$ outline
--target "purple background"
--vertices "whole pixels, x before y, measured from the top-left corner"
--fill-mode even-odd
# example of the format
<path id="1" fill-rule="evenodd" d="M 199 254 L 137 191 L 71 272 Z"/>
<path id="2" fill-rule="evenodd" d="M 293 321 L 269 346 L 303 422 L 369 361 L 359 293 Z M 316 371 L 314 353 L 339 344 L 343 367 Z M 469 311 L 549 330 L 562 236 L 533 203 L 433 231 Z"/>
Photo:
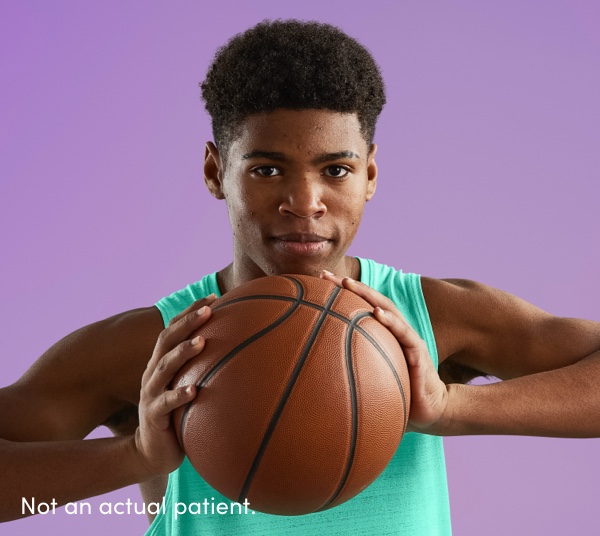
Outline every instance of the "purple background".
<path id="1" fill-rule="evenodd" d="M 417 2 L 305 1 L 292 8 L 277 2 L 14 1 L 0 6 L 0 52 L 2 60 L 0 209 L 2 364 L 0 384 L 14 382 L 49 345 L 80 326 L 130 308 L 146 305 L 231 261 L 231 238 L 224 206 L 206 193 L 202 179 L 203 143 L 212 137 L 197 87 L 216 48 L 232 35 L 265 18 L 293 17 L 333 22 L 364 43 L 381 63 L 389 99 L 376 134 L 381 182 L 350 252 L 428 276 L 472 278 L 516 294 L 554 314 L 600 319 L 598 204 L 600 200 L 600 8 L 592 1 Z M 596 523 L 600 489 L 599 440 L 498 437 L 464 437 L 445 440 L 454 531 L 457 535 L 590 534 Z M 0 534 L 50 533 L 100 535 L 142 533 L 148 524 L 143 516 L 69 516 L 61 513 L 0 525 Z M 140 499 L 133 486 L 97 500 Z"/>

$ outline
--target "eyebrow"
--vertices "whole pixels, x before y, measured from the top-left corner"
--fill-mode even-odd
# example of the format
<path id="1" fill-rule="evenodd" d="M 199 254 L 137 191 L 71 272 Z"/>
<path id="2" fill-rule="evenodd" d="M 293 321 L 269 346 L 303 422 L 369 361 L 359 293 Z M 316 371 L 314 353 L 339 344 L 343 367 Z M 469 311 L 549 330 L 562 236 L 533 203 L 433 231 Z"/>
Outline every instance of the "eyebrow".
<path id="1" fill-rule="evenodd" d="M 339 151 L 339 152 L 319 154 L 310 162 L 313 164 L 321 164 L 327 162 L 345 158 L 351 158 L 360 159 L 359 155 L 351 151 Z M 247 160 L 255 158 L 264 158 L 280 162 L 289 162 L 290 158 L 283 153 L 257 150 L 242 155 L 242 160 Z"/>

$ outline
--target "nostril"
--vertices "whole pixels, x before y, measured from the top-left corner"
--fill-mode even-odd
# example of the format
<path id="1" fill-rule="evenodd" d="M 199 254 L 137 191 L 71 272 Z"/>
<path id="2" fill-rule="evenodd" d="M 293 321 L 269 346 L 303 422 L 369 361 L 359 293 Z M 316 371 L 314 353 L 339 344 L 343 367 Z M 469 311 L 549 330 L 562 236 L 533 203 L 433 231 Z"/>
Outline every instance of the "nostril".
<path id="1" fill-rule="evenodd" d="M 279 207 L 279 213 L 283 215 L 291 215 L 302 218 L 321 217 L 327 213 L 327 209 L 325 205 L 321 203 L 316 204 L 311 206 L 307 205 L 302 206 L 285 202 L 282 202 Z"/>

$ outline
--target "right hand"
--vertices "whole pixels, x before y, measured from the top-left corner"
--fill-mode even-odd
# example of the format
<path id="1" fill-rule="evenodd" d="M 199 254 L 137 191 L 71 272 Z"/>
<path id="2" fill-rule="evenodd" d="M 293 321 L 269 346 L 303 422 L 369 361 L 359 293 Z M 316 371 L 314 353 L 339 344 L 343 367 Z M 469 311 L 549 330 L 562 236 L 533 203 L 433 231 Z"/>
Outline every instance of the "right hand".
<path id="1" fill-rule="evenodd" d="M 197 331 L 211 316 L 210 305 L 217 299 L 214 294 L 197 301 L 171 320 L 167 328 L 163 330 L 158 339 L 152 356 L 142 377 L 139 410 L 139 425 L 135 434 L 135 445 L 144 463 L 151 475 L 169 474 L 183 462 L 184 453 L 178 441 L 172 424 L 171 411 L 193 400 L 196 394 L 196 388 L 194 384 L 170 390 L 170 385 L 176 374 L 185 363 L 196 356 L 204 349 L 205 341 L 202 336 L 197 336 Z"/>

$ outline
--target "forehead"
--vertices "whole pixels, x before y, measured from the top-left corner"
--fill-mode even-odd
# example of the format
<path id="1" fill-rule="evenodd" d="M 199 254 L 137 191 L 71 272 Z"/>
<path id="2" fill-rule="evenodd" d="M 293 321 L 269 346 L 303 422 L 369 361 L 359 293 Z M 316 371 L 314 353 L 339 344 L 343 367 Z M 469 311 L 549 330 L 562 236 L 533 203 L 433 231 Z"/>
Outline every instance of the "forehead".
<path id="1" fill-rule="evenodd" d="M 287 153 L 304 153 L 310 155 L 350 150 L 362 157 L 366 156 L 368 149 L 367 144 L 361 132 L 358 118 L 355 113 L 344 113 L 327 110 L 294 110 L 280 109 L 272 112 L 252 115 L 246 118 L 237 130 L 235 138 L 230 146 L 229 156 L 237 159 L 242 155 L 257 150 Z"/>

